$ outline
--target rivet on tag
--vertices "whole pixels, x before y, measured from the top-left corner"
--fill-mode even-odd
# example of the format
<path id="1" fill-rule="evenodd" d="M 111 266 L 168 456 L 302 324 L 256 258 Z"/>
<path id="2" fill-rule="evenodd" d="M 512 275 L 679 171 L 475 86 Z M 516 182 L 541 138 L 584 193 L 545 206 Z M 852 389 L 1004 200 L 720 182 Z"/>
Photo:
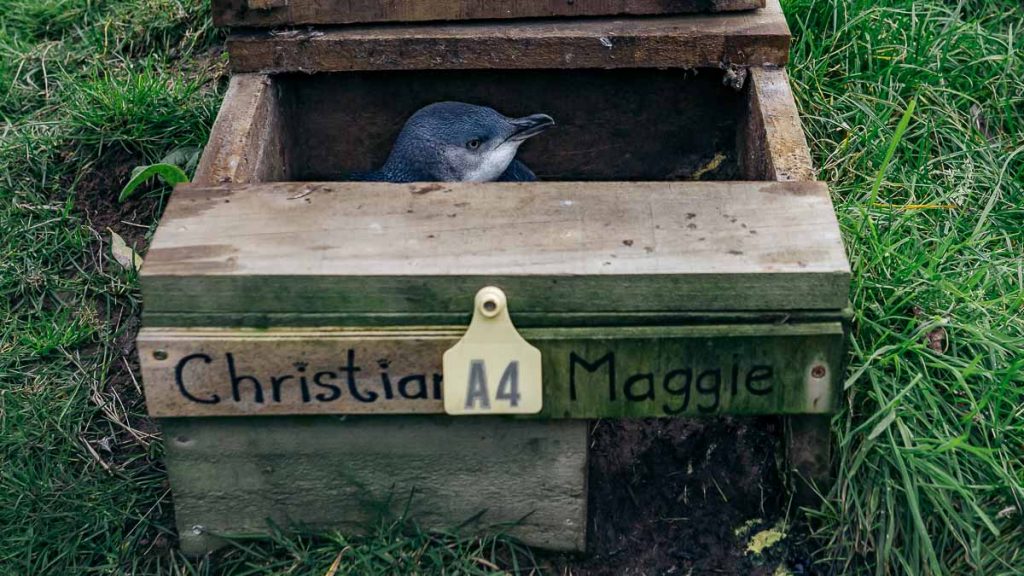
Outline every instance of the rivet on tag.
<path id="1" fill-rule="evenodd" d="M 520 336 L 509 315 L 506 295 L 500 288 L 489 286 L 478 291 L 474 300 L 474 312 L 470 326 L 461 340 L 443 355 L 444 406 L 447 413 L 455 415 L 534 414 L 541 411 L 543 399 L 541 353 Z"/>

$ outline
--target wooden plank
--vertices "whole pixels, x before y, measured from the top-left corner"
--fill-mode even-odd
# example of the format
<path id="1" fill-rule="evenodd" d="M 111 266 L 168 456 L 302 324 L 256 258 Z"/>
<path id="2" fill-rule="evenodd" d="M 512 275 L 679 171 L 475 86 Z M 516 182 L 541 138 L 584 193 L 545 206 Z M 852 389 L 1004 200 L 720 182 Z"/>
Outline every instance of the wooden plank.
<path id="1" fill-rule="evenodd" d="M 801 310 L 767 311 L 645 312 L 565 313 L 556 311 L 517 313 L 516 325 L 520 327 L 566 327 L 653 326 L 727 324 L 796 324 L 812 322 L 849 322 L 852 318 L 852 310 L 848 308 L 841 310 Z M 157 312 L 144 310 L 143 317 L 145 326 L 158 327 L 237 327 L 252 328 L 337 326 L 392 327 L 436 325 L 467 325 L 470 317 L 469 311 L 441 313 L 313 313 L 309 314 L 284 312 L 272 313 L 250 313 L 243 311 L 227 313 Z"/>
<path id="2" fill-rule="evenodd" d="M 475 292 L 484 285 L 497 285 L 509 295 L 511 313 L 629 312 L 839 310 L 847 304 L 849 269 L 827 188 L 821 183 L 774 183 L 660 182 L 598 183 L 547 182 L 532 184 L 478 184 L 280 183 L 223 187 L 180 186 L 173 195 L 147 256 L 141 275 L 147 310 L 155 312 L 228 313 L 468 313 Z"/>
<path id="3" fill-rule="evenodd" d="M 557 0 L 391 0 L 385 2 L 338 2 L 334 0 L 214 0 L 212 8 L 214 21 L 217 26 L 247 27 L 268 27 L 298 25 L 323 25 L 395 21 L 399 22 L 449 20 L 595 16 L 612 15 L 647 15 L 704 12 L 720 12 L 756 9 L 764 6 L 764 0 L 587 0 L 576 2 Z"/>
<path id="4" fill-rule="evenodd" d="M 464 534 L 507 532 L 529 545 L 564 551 L 581 551 L 585 548 L 588 424 L 584 421 L 543 422 L 403 416 L 362 417 L 264 417 L 257 422 L 242 418 L 189 418 L 161 420 L 166 450 L 165 462 L 174 496 L 175 516 L 182 550 L 188 554 L 201 554 L 224 543 L 219 537 L 261 534 L 271 531 L 270 521 L 279 526 L 358 533 L 373 529 L 381 514 L 395 518 L 404 512 L 423 529 L 457 529 Z"/>
<path id="5" fill-rule="evenodd" d="M 787 74 L 784 69 L 768 67 L 754 67 L 749 70 L 748 109 L 741 137 L 740 161 L 742 174 L 746 179 L 785 181 L 812 181 L 816 177 L 807 143 Z"/>
<path id="6" fill-rule="evenodd" d="M 245 0 L 247 8 L 251 10 L 269 10 L 275 8 L 285 7 L 289 5 L 289 0 Z"/>
<path id="7" fill-rule="evenodd" d="M 502 22 L 498 24 L 484 22 L 426 25 L 380 25 L 285 32 L 247 31 L 232 34 L 227 42 L 234 72 L 330 72 L 376 70 L 650 68 L 689 68 L 736 66 L 786 65 L 791 34 L 776 0 L 771 0 L 764 10 L 717 14 L 624 19 L 603 18 L 572 21 L 551 20 Z"/>
<path id="8" fill-rule="evenodd" d="M 787 472 L 795 502 L 798 506 L 816 506 L 821 502 L 822 496 L 827 493 L 833 481 L 831 466 L 832 445 L 831 416 L 827 415 L 789 416 L 785 421 L 786 458 Z"/>
<path id="9" fill-rule="evenodd" d="M 815 414 L 833 412 L 840 392 L 838 374 L 844 339 L 840 323 L 797 325 L 729 325 L 645 328 L 575 328 L 523 330 L 523 335 L 543 353 L 544 393 L 541 419 L 572 418 L 695 416 L 726 414 Z M 464 328 L 429 328 L 399 330 L 291 329 L 253 330 L 145 328 L 138 339 L 149 414 L 155 417 L 236 416 L 303 414 L 443 414 L 441 357 L 461 336 Z"/>
<path id="10" fill-rule="evenodd" d="M 281 179 L 287 171 L 282 138 L 284 133 L 281 123 L 281 112 L 276 91 L 271 77 L 259 74 L 238 74 L 233 76 L 196 172 L 194 183 L 212 185 L 227 183 L 247 183 Z"/>

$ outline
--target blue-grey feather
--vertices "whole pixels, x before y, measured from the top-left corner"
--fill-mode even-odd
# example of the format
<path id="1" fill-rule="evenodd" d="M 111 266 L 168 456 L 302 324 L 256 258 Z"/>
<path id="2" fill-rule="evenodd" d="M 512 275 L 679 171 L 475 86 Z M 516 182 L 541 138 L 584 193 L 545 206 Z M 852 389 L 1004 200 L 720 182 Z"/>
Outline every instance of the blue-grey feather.
<path id="1" fill-rule="evenodd" d="M 449 179 L 453 175 L 439 173 L 443 165 L 440 149 L 442 144 L 460 146 L 472 139 L 486 140 L 507 137 L 510 120 L 491 108 L 455 102 L 440 102 L 424 107 L 411 116 L 400 132 L 385 164 L 378 170 L 350 173 L 344 179 L 352 181 L 381 182 L 413 182 Z M 514 158 L 506 170 L 496 181 L 512 182 L 537 180 L 535 175 L 525 164 Z"/>

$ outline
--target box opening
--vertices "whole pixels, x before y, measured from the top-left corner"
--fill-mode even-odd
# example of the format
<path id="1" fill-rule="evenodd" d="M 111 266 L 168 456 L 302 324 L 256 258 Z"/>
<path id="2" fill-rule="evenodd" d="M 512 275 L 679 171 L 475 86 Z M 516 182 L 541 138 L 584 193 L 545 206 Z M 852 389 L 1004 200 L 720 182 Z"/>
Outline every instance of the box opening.
<path id="1" fill-rule="evenodd" d="M 489 106 L 511 117 L 543 112 L 554 117 L 558 126 L 521 147 L 519 157 L 544 181 L 655 181 L 752 179 L 741 170 L 743 133 L 750 107 L 749 86 L 738 90 L 723 83 L 726 71 L 711 68 L 686 71 L 641 69 L 609 70 L 438 71 L 370 72 L 275 75 L 280 106 L 283 155 L 286 167 L 275 180 L 300 181 L 342 181 L 347 173 L 372 169 L 382 165 L 406 119 L 421 107 L 436 101 L 454 100 Z"/>

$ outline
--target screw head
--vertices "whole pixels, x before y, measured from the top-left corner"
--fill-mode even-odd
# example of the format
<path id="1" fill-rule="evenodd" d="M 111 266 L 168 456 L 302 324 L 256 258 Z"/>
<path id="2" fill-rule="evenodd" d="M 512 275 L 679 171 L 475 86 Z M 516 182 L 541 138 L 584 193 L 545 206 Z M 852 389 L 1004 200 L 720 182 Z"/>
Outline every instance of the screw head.
<path id="1" fill-rule="evenodd" d="M 166 351 L 162 350 L 155 350 L 153 353 L 153 357 L 157 360 L 165 360 L 168 358 L 168 354 Z"/>
<path id="2" fill-rule="evenodd" d="M 827 373 L 827 370 L 825 366 L 821 364 L 817 364 L 812 367 L 811 371 L 811 375 L 813 378 L 820 379 L 825 377 Z"/>

